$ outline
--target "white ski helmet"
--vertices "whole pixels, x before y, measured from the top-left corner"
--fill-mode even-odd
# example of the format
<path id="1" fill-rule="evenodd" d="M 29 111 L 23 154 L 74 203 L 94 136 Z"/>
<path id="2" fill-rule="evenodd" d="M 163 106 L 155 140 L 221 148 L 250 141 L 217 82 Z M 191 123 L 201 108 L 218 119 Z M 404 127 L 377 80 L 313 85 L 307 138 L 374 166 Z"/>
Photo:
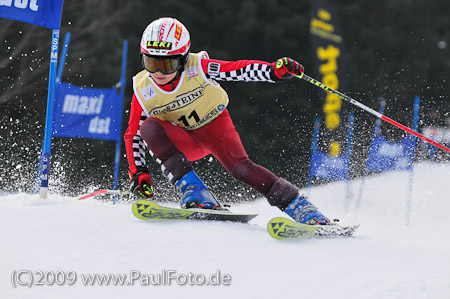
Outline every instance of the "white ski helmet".
<path id="1" fill-rule="evenodd" d="M 156 20 L 149 24 L 143 33 L 140 45 L 141 53 L 148 56 L 171 56 L 180 55 L 187 60 L 190 49 L 190 34 L 184 25 L 174 18 L 165 17 Z"/>

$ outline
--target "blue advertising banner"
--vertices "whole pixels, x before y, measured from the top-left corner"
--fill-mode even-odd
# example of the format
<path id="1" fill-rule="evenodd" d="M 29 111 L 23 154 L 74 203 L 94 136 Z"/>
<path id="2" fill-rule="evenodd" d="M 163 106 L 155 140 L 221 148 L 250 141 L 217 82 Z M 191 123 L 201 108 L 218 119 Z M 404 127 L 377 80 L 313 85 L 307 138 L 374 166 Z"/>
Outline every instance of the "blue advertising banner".
<path id="1" fill-rule="evenodd" d="M 63 82 L 57 84 L 55 96 L 54 121 L 52 131 L 52 136 L 57 137 L 93 138 L 107 140 L 119 140 L 121 136 L 122 102 L 123 97 L 116 88 L 106 89 L 99 89 L 79 87 Z"/>
<path id="2" fill-rule="evenodd" d="M 0 0 L 0 17 L 33 24 L 53 29 L 59 29 L 60 27 L 63 4 L 63 0 Z"/>
<path id="3" fill-rule="evenodd" d="M 374 137 L 371 145 L 366 166 L 367 170 L 381 172 L 379 171 L 398 170 L 408 170 L 412 168 L 414 160 L 415 146 L 415 137 L 409 135 L 397 142 L 390 142 L 380 134 Z"/>

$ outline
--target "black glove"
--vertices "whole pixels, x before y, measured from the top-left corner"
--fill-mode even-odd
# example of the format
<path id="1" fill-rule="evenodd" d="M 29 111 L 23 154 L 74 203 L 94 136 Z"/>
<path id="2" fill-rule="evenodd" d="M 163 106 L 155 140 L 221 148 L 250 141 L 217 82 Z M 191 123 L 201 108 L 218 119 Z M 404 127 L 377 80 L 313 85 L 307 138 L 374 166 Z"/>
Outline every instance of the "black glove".
<path id="1" fill-rule="evenodd" d="M 296 61 L 290 58 L 284 57 L 279 59 L 276 62 L 272 63 L 273 69 L 273 77 L 274 81 L 279 81 L 291 79 L 294 75 L 301 75 L 304 71 L 304 70 L 303 66 Z"/>
<path id="2" fill-rule="evenodd" d="M 152 180 L 149 174 L 147 169 L 144 167 L 137 167 L 133 165 L 128 171 L 130 178 L 130 187 L 129 189 L 130 193 L 134 194 L 141 197 L 149 198 L 153 197 L 153 192 L 154 190 L 152 184 Z"/>

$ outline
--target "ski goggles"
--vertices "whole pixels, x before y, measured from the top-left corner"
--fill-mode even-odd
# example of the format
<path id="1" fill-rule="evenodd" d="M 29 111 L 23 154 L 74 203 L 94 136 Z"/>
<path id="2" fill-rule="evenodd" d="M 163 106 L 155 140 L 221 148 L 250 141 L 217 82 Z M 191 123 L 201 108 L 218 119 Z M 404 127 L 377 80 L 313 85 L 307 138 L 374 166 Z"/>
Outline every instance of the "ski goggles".
<path id="1" fill-rule="evenodd" d="M 174 73 L 178 70 L 181 64 L 181 58 L 179 57 L 173 57 L 169 58 L 165 57 L 160 57 L 150 56 L 143 54 L 142 57 L 142 62 L 144 67 L 148 72 L 153 73 L 157 72 L 158 71 L 165 75 Z"/>

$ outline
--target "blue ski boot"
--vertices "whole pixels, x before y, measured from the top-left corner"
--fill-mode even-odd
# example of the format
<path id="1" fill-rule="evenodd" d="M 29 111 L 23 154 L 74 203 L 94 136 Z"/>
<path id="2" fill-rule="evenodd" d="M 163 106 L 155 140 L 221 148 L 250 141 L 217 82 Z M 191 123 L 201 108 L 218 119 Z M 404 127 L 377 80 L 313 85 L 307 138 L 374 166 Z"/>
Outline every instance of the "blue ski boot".
<path id="1" fill-rule="evenodd" d="M 175 183 L 176 187 L 182 193 L 183 197 L 181 203 L 181 207 L 185 209 L 193 208 L 212 209 L 216 209 L 221 207 L 204 184 L 194 171 L 190 171 Z"/>
<path id="2" fill-rule="evenodd" d="M 308 201 L 304 195 L 298 195 L 287 207 L 284 211 L 287 214 L 291 217 L 297 222 L 312 225 L 316 224 L 320 224 L 324 225 L 329 223 L 331 221 L 320 212 L 318 210 L 313 204 Z"/>

